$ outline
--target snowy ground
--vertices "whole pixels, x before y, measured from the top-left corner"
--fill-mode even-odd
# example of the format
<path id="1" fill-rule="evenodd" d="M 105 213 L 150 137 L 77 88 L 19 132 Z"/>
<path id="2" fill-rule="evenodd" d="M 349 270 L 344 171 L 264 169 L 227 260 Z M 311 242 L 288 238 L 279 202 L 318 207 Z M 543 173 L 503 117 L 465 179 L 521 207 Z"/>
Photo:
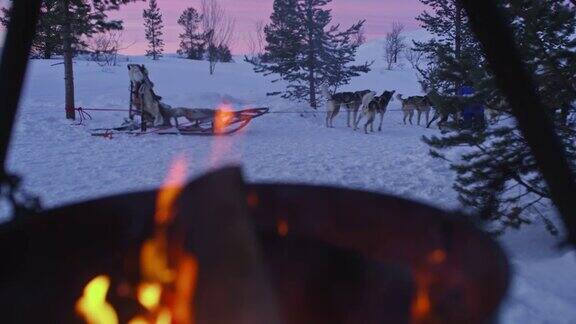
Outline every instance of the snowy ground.
<path id="1" fill-rule="evenodd" d="M 423 127 L 402 125 L 398 102 L 392 102 L 385 120 L 383 132 L 368 135 L 345 128 L 345 113 L 338 118 L 336 130 L 323 128 L 323 116 L 308 115 L 304 117 L 292 112 L 307 110 L 304 105 L 264 95 L 281 88 L 282 84 L 270 84 L 269 79 L 253 73 L 249 65 L 242 62 L 218 65 L 215 76 L 209 76 L 207 63 L 169 58 L 154 63 L 143 58 L 130 58 L 131 63 L 146 63 L 157 91 L 171 105 L 213 107 L 226 100 L 236 107 L 270 106 L 275 113 L 254 120 L 247 130 L 233 137 L 219 138 L 146 136 L 137 138 L 117 136 L 112 140 L 90 137 L 90 128 L 116 126 L 123 120 L 124 113 L 92 113 L 94 119 L 85 126 L 74 126 L 63 118 L 63 65 L 50 66 L 56 61 L 33 61 L 28 77 L 26 90 L 10 152 L 9 165 L 11 171 L 25 175 L 25 185 L 31 191 L 41 196 L 46 208 L 113 194 L 157 187 L 161 183 L 172 160 L 177 156 L 185 156 L 192 176 L 222 164 L 241 163 L 249 181 L 327 184 L 383 192 L 423 201 L 444 208 L 457 208 L 456 194 L 452 189 L 453 174 L 445 163 L 429 158 L 427 146 L 420 141 L 422 136 L 437 133 Z M 501 320 L 505 323 L 576 323 L 576 254 L 558 251 L 554 246 L 558 243 L 539 226 L 520 233 L 511 233 L 501 239 L 511 256 L 515 271 L 514 283 Z M 128 104 L 128 77 L 124 61 L 120 67 L 103 68 L 91 63 L 79 61 L 75 64 L 77 105 L 88 108 L 126 108 Z M 347 90 L 370 88 L 379 92 L 390 88 L 407 95 L 420 93 L 415 73 L 407 67 L 392 71 L 385 71 L 381 62 L 381 42 L 365 44 L 359 53 L 360 60 L 377 60 L 371 73 L 354 80 Z"/>

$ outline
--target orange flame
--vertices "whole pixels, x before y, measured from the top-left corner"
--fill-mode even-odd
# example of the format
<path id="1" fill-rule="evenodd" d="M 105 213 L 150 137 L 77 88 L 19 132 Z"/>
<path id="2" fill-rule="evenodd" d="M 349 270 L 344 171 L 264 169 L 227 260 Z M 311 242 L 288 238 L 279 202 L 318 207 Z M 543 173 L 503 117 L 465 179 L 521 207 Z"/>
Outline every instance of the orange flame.
<path id="1" fill-rule="evenodd" d="M 168 175 L 157 197 L 155 219 L 158 225 L 164 225 L 170 222 L 175 214 L 174 206 L 176 201 L 181 193 L 184 187 L 187 175 L 187 164 L 185 158 L 179 157 L 173 162 Z"/>
<path id="2" fill-rule="evenodd" d="M 190 255 L 186 255 L 181 258 L 178 267 L 177 276 L 175 282 L 175 292 L 174 317 L 175 323 L 182 324 L 194 324 L 194 309 L 190 306 L 195 294 L 198 275 L 198 263 L 196 258 Z"/>
<path id="3" fill-rule="evenodd" d="M 412 323 L 425 323 L 429 320 L 431 313 L 432 308 L 429 293 L 429 281 L 426 274 L 417 274 L 415 279 L 416 287 L 416 295 L 412 302 L 411 312 L 412 318 Z"/>
<path id="4" fill-rule="evenodd" d="M 139 316 L 129 321 L 128 324 L 149 324 L 148 320 L 146 318 Z"/>
<path id="5" fill-rule="evenodd" d="M 159 306 L 162 289 L 161 285 L 157 283 L 141 283 L 138 289 L 138 300 L 140 303 L 142 305 L 150 311 L 153 311 Z"/>
<path id="6" fill-rule="evenodd" d="M 255 192 L 252 192 L 248 193 L 246 200 L 248 207 L 252 208 L 256 208 L 259 204 L 260 199 L 257 193 Z"/>
<path id="7" fill-rule="evenodd" d="M 110 278 L 106 276 L 102 275 L 91 280 L 86 286 L 84 290 L 83 295 L 76 303 L 76 312 L 84 318 L 88 324 L 118 324 L 118 317 L 114 309 L 106 300 L 106 296 L 110 286 Z"/>
<path id="8" fill-rule="evenodd" d="M 222 165 L 225 160 L 233 156 L 232 152 L 238 150 L 235 144 L 241 141 L 244 132 L 240 130 L 236 133 L 234 137 L 227 137 L 217 136 L 212 139 L 212 145 L 209 157 L 207 161 L 209 169 Z M 235 118 L 235 113 L 229 104 L 223 103 L 218 106 L 216 111 L 214 125 L 213 124 L 215 134 L 220 135 L 226 134 Z"/>
<path id="9" fill-rule="evenodd" d="M 433 265 L 439 265 L 445 262 L 447 257 L 446 253 L 444 250 L 440 249 L 435 249 L 428 257 L 428 262 Z"/>
<path id="10" fill-rule="evenodd" d="M 140 269 L 143 280 L 137 285 L 135 298 L 146 310 L 148 314 L 140 314 L 128 322 L 128 324 L 194 324 L 193 300 L 195 293 L 198 274 L 198 262 L 194 256 L 184 251 L 182 247 L 176 243 L 178 240 L 168 240 L 167 230 L 176 215 L 175 205 L 184 187 L 186 178 L 186 160 L 181 157 L 174 161 L 164 182 L 158 194 L 154 218 L 156 226 L 152 236 L 142 244 L 140 255 Z M 99 276 L 92 280 L 86 287 L 83 295 L 76 304 L 76 311 L 85 319 L 88 324 L 118 324 L 118 318 L 114 308 L 105 301 L 110 284 L 110 279 L 105 276 Z M 121 286 L 117 288 L 125 295 L 132 295 L 135 291 L 129 286 Z"/>
<path id="11" fill-rule="evenodd" d="M 288 235 L 289 231 L 289 226 L 286 220 L 282 219 L 278 219 L 277 224 L 277 231 L 280 236 L 285 237 Z"/>
<path id="12" fill-rule="evenodd" d="M 168 283 L 172 281 L 174 277 L 174 274 L 169 265 L 168 254 L 168 244 L 164 231 L 157 231 L 152 238 L 144 242 L 141 251 L 140 263 L 142 276 L 148 280 L 153 282 Z"/>
<path id="13" fill-rule="evenodd" d="M 228 104 L 222 104 L 217 108 L 215 116 L 214 125 L 214 133 L 220 135 L 225 133 L 227 128 L 233 120 L 234 116 L 234 112 Z"/>
<path id="14" fill-rule="evenodd" d="M 441 249 L 436 249 L 427 255 L 426 260 L 427 264 L 426 268 L 429 270 L 418 270 L 415 275 L 416 293 L 414 300 L 412 302 L 412 308 L 411 310 L 413 323 L 425 323 L 430 322 L 433 315 L 433 310 L 432 301 L 430 297 L 430 288 L 434 279 L 434 273 L 429 271 L 436 268 L 446 262 L 448 256 L 445 250 Z"/>
<path id="15" fill-rule="evenodd" d="M 192 324 L 194 319 L 191 304 L 196 286 L 198 267 L 195 257 L 183 251 L 181 247 L 171 245 L 167 238 L 167 228 L 173 220 L 176 214 L 174 206 L 184 187 L 186 176 L 186 160 L 178 157 L 174 162 L 164 183 L 158 194 L 155 217 L 156 229 L 152 237 L 143 244 L 141 251 L 141 273 L 145 281 L 139 285 L 138 300 L 153 316 L 155 320 L 148 323 L 161 324 Z M 175 255 L 175 260 L 168 259 L 170 255 Z M 142 317 L 138 317 L 134 320 L 145 319 Z"/>

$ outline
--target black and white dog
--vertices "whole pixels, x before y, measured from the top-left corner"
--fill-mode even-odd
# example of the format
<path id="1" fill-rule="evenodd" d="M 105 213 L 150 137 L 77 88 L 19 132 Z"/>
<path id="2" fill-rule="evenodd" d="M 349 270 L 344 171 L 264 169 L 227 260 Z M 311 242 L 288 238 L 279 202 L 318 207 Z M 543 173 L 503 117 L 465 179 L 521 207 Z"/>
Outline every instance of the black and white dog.
<path id="1" fill-rule="evenodd" d="M 374 132 L 373 125 L 377 114 L 381 115 L 380 116 L 380 124 L 378 130 L 382 132 L 382 127 L 384 116 L 387 110 L 389 103 L 393 100 L 393 96 L 396 91 L 384 91 L 382 95 L 380 96 L 369 98 L 371 97 L 365 97 L 365 101 L 362 105 L 362 112 L 355 124 L 355 130 L 356 130 L 361 119 L 365 116 L 367 117 L 367 121 L 364 127 L 365 133 L 368 134 L 368 127 L 370 126 L 371 131 Z"/>
<path id="2" fill-rule="evenodd" d="M 341 106 L 345 106 L 347 110 L 347 126 L 350 127 L 355 124 L 358 112 L 362 105 L 362 101 L 365 96 L 373 92 L 368 90 L 353 92 L 344 92 L 331 94 L 325 84 L 322 88 L 322 92 L 325 98 L 328 100 L 327 107 L 326 126 L 333 129 L 333 121 L 340 111 Z M 352 124 L 350 120 L 351 115 L 353 115 Z"/>

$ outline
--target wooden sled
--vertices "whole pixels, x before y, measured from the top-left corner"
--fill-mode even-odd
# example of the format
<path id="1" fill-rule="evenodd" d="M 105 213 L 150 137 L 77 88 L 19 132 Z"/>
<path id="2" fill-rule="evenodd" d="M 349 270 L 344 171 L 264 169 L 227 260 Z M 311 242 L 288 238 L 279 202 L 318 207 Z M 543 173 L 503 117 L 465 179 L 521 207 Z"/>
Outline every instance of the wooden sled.
<path id="1" fill-rule="evenodd" d="M 178 118 L 174 117 L 177 126 L 142 127 L 141 123 L 131 120 L 127 120 L 124 125 L 114 128 L 107 128 L 93 129 L 92 136 L 105 137 L 110 137 L 116 134 L 121 134 L 144 135 L 148 134 L 171 135 L 206 136 L 217 136 L 230 135 L 235 133 L 246 127 L 253 119 L 261 116 L 269 112 L 269 108 L 254 108 L 237 111 L 224 111 L 220 113 L 216 109 L 211 117 L 204 118 L 182 124 L 178 124 Z"/>

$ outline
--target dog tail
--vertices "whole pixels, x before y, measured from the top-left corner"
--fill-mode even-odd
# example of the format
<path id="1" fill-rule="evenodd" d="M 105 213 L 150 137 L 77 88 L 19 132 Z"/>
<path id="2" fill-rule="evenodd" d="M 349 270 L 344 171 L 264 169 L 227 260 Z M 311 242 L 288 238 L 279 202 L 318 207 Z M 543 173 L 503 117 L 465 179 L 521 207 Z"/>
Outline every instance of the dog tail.
<path id="1" fill-rule="evenodd" d="M 370 92 L 363 96 L 362 101 L 362 106 L 363 108 L 368 106 L 372 101 L 375 97 L 376 96 L 376 92 L 370 91 Z"/>
<path id="2" fill-rule="evenodd" d="M 400 94 L 397 94 L 396 98 L 400 101 L 403 101 L 403 97 L 402 94 L 398 93 Z"/>
<path id="3" fill-rule="evenodd" d="M 321 87 L 322 94 L 327 100 L 331 100 L 332 98 L 332 96 L 329 91 L 328 87 L 324 84 Z"/>

